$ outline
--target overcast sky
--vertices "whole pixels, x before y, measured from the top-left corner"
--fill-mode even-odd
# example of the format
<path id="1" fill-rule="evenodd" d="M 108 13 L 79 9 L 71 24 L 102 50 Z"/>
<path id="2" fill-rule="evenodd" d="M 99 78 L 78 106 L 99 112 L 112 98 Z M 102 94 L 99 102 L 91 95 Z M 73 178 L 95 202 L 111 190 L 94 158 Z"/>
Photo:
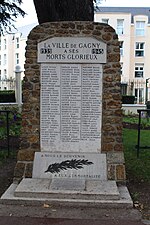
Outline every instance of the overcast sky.
<path id="1" fill-rule="evenodd" d="M 24 25 L 33 23 L 37 22 L 37 18 L 33 2 L 33 0 L 23 0 L 23 5 L 22 3 L 21 7 L 28 15 L 24 16 L 26 17 L 24 18 L 19 17 L 16 24 L 16 27 L 24 26 Z M 150 1 L 148 0 L 123 0 L 125 1 L 119 0 L 103 0 L 101 6 L 118 6 L 123 7 L 128 6 L 135 7 L 150 7 Z"/>
<path id="2" fill-rule="evenodd" d="M 113 6 L 128 7 L 128 6 L 131 7 L 129 6 L 134 7 L 150 7 L 150 1 L 148 0 L 123 0 L 125 1 L 121 0 L 103 0 L 102 5 L 103 6 Z"/>

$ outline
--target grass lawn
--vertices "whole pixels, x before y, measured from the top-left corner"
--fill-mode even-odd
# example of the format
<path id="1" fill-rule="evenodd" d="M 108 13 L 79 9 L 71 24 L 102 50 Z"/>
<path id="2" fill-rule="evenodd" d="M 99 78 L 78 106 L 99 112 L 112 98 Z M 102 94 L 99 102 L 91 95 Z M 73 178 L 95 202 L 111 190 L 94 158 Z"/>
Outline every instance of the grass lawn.
<path id="1" fill-rule="evenodd" d="M 146 149 L 146 150 L 141 149 L 140 152 L 139 158 L 137 158 L 137 154 L 136 150 L 135 145 L 137 145 L 137 130 L 129 129 L 124 129 L 123 132 L 123 140 L 125 159 L 126 167 L 127 177 L 130 181 L 141 182 L 150 182 L 150 149 Z M 141 130 L 141 146 L 150 146 L 150 130 Z"/>

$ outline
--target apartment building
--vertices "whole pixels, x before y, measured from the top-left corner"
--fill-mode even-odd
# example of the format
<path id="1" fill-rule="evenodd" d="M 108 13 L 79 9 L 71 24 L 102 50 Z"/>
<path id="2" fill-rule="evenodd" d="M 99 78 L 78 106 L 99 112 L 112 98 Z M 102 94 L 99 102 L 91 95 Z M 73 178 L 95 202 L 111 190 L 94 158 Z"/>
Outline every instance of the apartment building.
<path id="1" fill-rule="evenodd" d="M 29 24 L 31 25 L 24 26 L 17 29 L 10 33 L 4 33 L 6 34 L 0 36 L 0 90 L 13 90 L 15 87 L 15 69 L 16 65 L 19 65 L 22 69 L 23 72 L 24 70 L 25 56 L 25 50 L 27 37 L 32 28 L 37 24 Z M 22 78 L 24 75 L 24 73 L 22 73 Z"/>
<path id="2" fill-rule="evenodd" d="M 134 7 L 101 7 L 95 11 L 95 21 L 98 22 L 107 23 L 115 29 L 119 39 L 120 43 L 120 54 L 121 72 L 121 76 L 122 94 L 135 95 L 137 103 L 144 103 L 148 100 L 150 101 L 150 46 L 150 8 L 146 7 L 142 8 Z M 31 24 L 26 26 L 19 28 L 10 34 L 1 35 L 0 40 L 0 89 L 13 89 L 14 85 L 15 73 L 15 69 L 16 65 L 20 65 L 23 71 L 24 70 L 25 54 L 25 49 L 27 37 L 30 31 L 37 24 Z"/>
<path id="3" fill-rule="evenodd" d="M 137 103 L 144 103 L 148 100 L 150 100 L 150 40 L 150 8 L 146 7 L 142 8 L 134 7 L 101 7 L 96 10 L 95 17 L 95 21 L 109 24 L 111 26 L 115 29 L 119 39 L 120 43 L 120 50 L 121 76 L 122 90 L 122 94 L 135 95 Z"/>

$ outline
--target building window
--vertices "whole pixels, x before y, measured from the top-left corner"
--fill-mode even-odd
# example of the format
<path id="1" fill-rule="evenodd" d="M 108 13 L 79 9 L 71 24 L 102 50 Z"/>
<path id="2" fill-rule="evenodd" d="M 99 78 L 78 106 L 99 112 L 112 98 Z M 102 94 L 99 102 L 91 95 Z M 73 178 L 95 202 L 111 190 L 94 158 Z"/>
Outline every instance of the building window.
<path id="1" fill-rule="evenodd" d="M 124 20 L 122 19 L 117 19 L 117 34 L 120 35 L 124 34 Z"/>
<path id="2" fill-rule="evenodd" d="M 0 66 L 1 64 L 1 54 L 0 56 Z"/>
<path id="3" fill-rule="evenodd" d="M 144 103 L 144 88 L 135 88 L 135 102 L 139 104 L 140 103 Z"/>
<path id="4" fill-rule="evenodd" d="M 16 64 L 19 64 L 19 53 L 16 53 Z"/>
<path id="5" fill-rule="evenodd" d="M 4 40 L 4 50 L 6 50 L 7 46 L 7 42 L 5 38 Z"/>
<path id="6" fill-rule="evenodd" d="M 144 64 L 135 64 L 135 78 L 143 78 L 144 70 Z"/>
<path id="7" fill-rule="evenodd" d="M 136 24 L 136 36 L 144 36 L 145 34 L 145 22 L 143 21 L 137 21 Z"/>
<path id="8" fill-rule="evenodd" d="M 143 57 L 144 55 L 144 43 L 142 42 L 136 42 L 135 51 L 135 56 L 138 57 Z"/>
<path id="9" fill-rule="evenodd" d="M 16 48 L 19 48 L 19 37 L 17 37 L 16 40 Z"/>
<path id="10" fill-rule="evenodd" d="M 121 83 L 121 94 L 123 95 L 127 95 L 127 83 Z"/>
<path id="11" fill-rule="evenodd" d="M 109 20 L 110 19 L 104 18 L 106 19 L 102 19 L 102 23 L 108 24 Z"/>
<path id="12" fill-rule="evenodd" d="M 119 43 L 120 51 L 120 55 L 123 56 L 123 41 L 120 41 Z"/>
<path id="13" fill-rule="evenodd" d="M 7 80 L 7 71 L 8 70 L 4 69 L 4 80 Z"/>
<path id="14" fill-rule="evenodd" d="M 123 75 L 123 63 L 120 63 L 120 74 Z"/>
<path id="15" fill-rule="evenodd" d="M 7 59 L 6 54 L 4 54 L 4 58 L 3 65 L 6 65 L 7 63 Z"/>
<path id="16" fill-rule="evenodd" d="M 1 49 L 1 36 L 0 38 L 0 51 Z"/>

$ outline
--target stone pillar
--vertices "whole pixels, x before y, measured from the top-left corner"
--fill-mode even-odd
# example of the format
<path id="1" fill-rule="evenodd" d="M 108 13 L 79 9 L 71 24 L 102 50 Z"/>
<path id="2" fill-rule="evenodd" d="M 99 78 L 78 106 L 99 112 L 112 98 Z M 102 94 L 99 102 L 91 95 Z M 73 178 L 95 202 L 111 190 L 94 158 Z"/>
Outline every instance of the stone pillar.
<path id="1" fill-rule="evenodd" d="M 106 154 L 107 162 L 107 172 L 108 180 L 125 181 L 126 177 L 125 174 L 125 170 L 122 139 L 122 127 L 121 93 L 120 84 L 121 80 L 120 71 L 120 51 L 118 37 L 113 28 L 106 24 L 90 22 L 57 22 L 53 23 L 48 23 L 42 24 L 34 28 L 29 35 L 27 43 L 26 53 L 25 74 L 23 89 L 23 98 L 22 121 L 22 126 L 21 143 L 14 175 L 16 179 L 21 179 L 24 177 L 32 177 L 32 170 L 34 155 L 35 152 L 41 152 L 40 145 L 40 65 L 37 61 L 37 56 L 38 52 L 37 47 L 38 43 L 54 37 L 92 37 L 103 42 L 107 45 L 107 63 L 102 65 L 103 73 L 102 119 L 101 144 L 101 152 Z"/>
<path id="2" fill-rule="evenodd" d="M 22 71 L 20 66 L 18 64 L 15 69 L 15 75 L 16 85 L 15 89 L 16 101 L 18 105 L 19 108 L 21 108 L 22 104 L 22 86 L 21 77 L 21 73 Z"/>

